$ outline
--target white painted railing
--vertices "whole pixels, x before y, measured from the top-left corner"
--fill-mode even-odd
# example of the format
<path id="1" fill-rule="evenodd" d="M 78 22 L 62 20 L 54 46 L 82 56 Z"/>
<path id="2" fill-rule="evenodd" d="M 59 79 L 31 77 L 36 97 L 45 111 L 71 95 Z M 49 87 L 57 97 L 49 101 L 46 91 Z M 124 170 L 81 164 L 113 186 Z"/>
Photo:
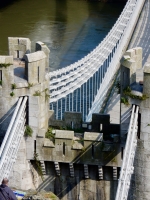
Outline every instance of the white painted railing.
<path id="1" fill-rule="evenodd" d="M 117 191 L 116 198 L 115 200 L 127 200 L 129 188 L 130 186 L 131 176 L 134 170 L 133 163 L 134 165 L 134 158 L 136 149 L 137 141 L 137 131 L 138 127 L 137 125 L 138 113 L 139 107 L 134 105 L 132 109 L 132 112 L 129 127 L 126 144 L 125 147 L 124 156 L 122 165 L 121 170 Z"/>
<path id="2" fill-rule="evenodd" d="M 24 134 L 26 113 L 26 107 L 27 97 L 20 97 L 19 99 L 16 107 L 12 118 L 2 143 L 0 150 L 0 183 L 4 177 L 8 177 L 11 171 L 13 165 L 16 159 L 17 154 L 21 139 L 22 135 Z"/>
<path id="3" fill-rule="evenodd" d="M 117 21 L 111 30 L 102 42 L 90 53 L 86 56 L 80 60 L 69 66 L 65 68 L 49 73 L 50 79 L 50 96 L 51 94 L 50 103 L 50 108 L 54 110 L 56 115 L 56 119 L 62 119 L 63 113 L 66 111 L 83 112 L 83 120 L 90 121 L 93 113 L 95 112 L 99 112 L 100 109 L 108 88 L 119 66 L 119 62 L 126 48 L 132 34 L 133 28 L 136 23 L 145 0 L 128 0 L 126 5 Z"/>

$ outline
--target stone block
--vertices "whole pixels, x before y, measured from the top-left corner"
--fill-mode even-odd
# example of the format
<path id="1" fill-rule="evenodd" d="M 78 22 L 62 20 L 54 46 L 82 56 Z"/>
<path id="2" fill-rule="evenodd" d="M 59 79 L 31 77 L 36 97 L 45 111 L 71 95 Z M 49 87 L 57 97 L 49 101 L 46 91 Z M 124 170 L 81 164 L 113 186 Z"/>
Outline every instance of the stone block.
<path id="1" fill-rule="evenodd" d="M 40 105 L 40 99 L 39 101 L 40 97 L 38 96 L 29 96 L 29 107 L 31 105 L 32 107 L 32 103 L 34 105 Z"/>
<path id="2" fill-rule="evenodd" d="M 135 52 L 136 54 L 135 49 L 130 49 L 125 52 L 125 56 L 130 56 L 128 57 L 132 58 L 136 55 Z"/>
<path id="3" fill-rule="evenodd" d="M 150 63 L 147 63 L 144 67 L 144 68 L 143 72 L 149 74 L 150 72 Z"/>
<path id="4" fill-rule="evenodd" d="M 29 113 L 31 112 L 35 112 L 33 111 L 37 112 L 39 109 L 39 107 L 36 103 L 35 105 L 33 104 L 30 105 L 29 103 Z M 29 115 L 29 116 L 30 116 L 31 115 Z"/>
<path id="5" fill-rule="evenodd" d="M 141 123 L 141 131 L 142 131 L 141 135 L 144 135 L 144 133 L 150 133 L 150 125 L 149 121 L 145 123 Z M 145 117 L 144 116 L 144 118 L 145 118 Z M 142 139 L 142 138 L 141 137 L 141 139 Z"/>
<path id="6" fill-rule="evenodd" d="M 84 135 L 84 140 L 87 141 L 103 141 L 103 133 L 89 132 L 85 132 Z"/>
<path id="7" fill-rule="evenodd" d="M 8 37 L 8 41 L 9 45 L 13 45 L 18 44 L 18 38 L 16 37 Z"/>
<path id="8" fill-rule="evenodd" d="M 76 150 L 80 149 L 80 151 L 83 147 L 83 146 L 80 142 L 76 141 L 73 141 L 72 149 L 78 149 Z"/>
<path id="9" fill-rule="evenodd" d="M 13 56 L 0 56 L 0 63 L 9 64 L 13 64 Z"/>
<path id="10" fill-rule="evenodd" d="M 55 146 L 53 142 L 49 139 L 45 138 L 44 141 L 44 145 L 43 146 L 45 147 L 54 148 Z"/>
<path id="11" fill-rule="evenodd" d="M 74 131 L 60 130 L 56 130 L 55 138 L 58 139 L 67 139 L 72 140 L 74 136 Z"/>
<path id="12" fill-rule="evenodd" d="M 30 44 L 31 46 L 31 42 L 29 38 L 19 38 L 18 41 L 19 39 L 19 44 L 21 44 L 27 46 L 28 49 L 30 47 L 31 49 Z"/>
<path id="13" fill-rule="evenodd" d="M 33 160 L 34 154 L 34 142 L 33 138 L 27 138 L 26 143 L 26 156 L 28 160 Z"/>
<path id="14" fill-rule="evenodd" d="M 150 192 L 150 183 L 145 183 L 144 186 L 144 192 Z"/>
<path id="15" fill-rule="evenodd" d="M 34 127 L 38 127 L 39 125 L 39 121 L 38 117 L 29 117 L 29 125 Z"/>
<path id="16" fill-rule="evenodd" d="M 45 129 L 41 129 L 38 131 L 38 135 L 36 136 L 44 138 L 45 136 L 46 130 Z"/>
<path id="17" fill-rule="evenodd" d="M 38 51 L 33 53 L 27 54 L 24 56 L 25 62 L 31 63 L 34 62 L 41 60 L 45 58 L 46 58 L 46 56 L 44 52 L 42 51 Z"/>

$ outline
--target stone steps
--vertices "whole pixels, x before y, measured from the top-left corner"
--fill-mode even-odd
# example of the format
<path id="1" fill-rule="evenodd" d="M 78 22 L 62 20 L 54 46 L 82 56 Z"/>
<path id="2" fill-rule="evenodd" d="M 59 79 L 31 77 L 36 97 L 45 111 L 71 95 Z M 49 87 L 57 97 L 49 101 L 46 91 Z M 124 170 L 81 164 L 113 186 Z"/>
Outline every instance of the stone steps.
<path id="1" fill-rule="evenodd" d="M 74 177 L 74 168 L 73 163 L 69 163 L 70 175 L 72 177 Z"/>
<path id="2" fill-rule="evenodd" d="M 55 169 L 57 176 L 60 176 L 60 167 L 58 162 L 54 162 L 55 168 Z"/>
<path id="3" fill-rule="evenodd" d="M 46 172 L 45 165 L 44 161 L 40 161 L 42 170 L 42 174 L 45 175 L 46 175 Z"/>
<path id="4" fill-rule="evenodd" d="M 88 165 L 84 164 L 84 175 L 87 180 L 89 178 Z"/>

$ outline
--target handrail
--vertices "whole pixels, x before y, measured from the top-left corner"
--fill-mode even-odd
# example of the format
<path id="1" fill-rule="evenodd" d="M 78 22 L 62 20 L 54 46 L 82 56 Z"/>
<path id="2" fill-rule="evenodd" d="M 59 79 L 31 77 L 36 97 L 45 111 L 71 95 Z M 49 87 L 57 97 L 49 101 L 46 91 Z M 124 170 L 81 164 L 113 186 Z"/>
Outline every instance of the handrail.
<path id="1" fill-rule="evenodd" d="M 7 142 L 5 142 L 2 153 L 1 152 L 0 165 L 0 182 L 2 181 L 3 177 L 8 177 L 11 171 L 13 164 L 15 161 L 17 157 L 17 154 L 21 139 L 22 134 L 23 136 L 24 131 L 25 117 L 26 113 L 25 109 L 26 107 L 27 97 L 21 97 L 22 102 L 21 105 L 19 100 L 18 103 L 19 105 L 20 103 L 19 109 L 17 106 L 17 116 L 15 112 L 13 117 L 15 118 L 11 127 L 11 132 L 10 130 L 9 135 L 7 138 Z M 12 124 L 12 121 L 11 122 Z"/>
<path id="2" fill-rule="evenodd" d="M 136 140 L 137 130 L 137 123 L 139 107 L 134 105 L 133 105 L 131 117 L 129 127 L 126 144 L 124 154 L 123 162 L 122 164 L 120 176 L 118 186 L 115 200 L 126 200 L 128 196 L 128 194 L 130 183 L 131 176 L 133 172 L 134 167 L 133 166 L 134 161 L 134 157 L 136 149 L 137 139 Z M 135 111 L 136 109 L 136 113 Z"/>
<path id="3" fill-rule="evenodd" d="M 0 148 L 0 159 L 1 157 L 1 156 L 5 147 L 5 146 L 7 142 L 7 140 L 8 138 L 13 125 L 18 112 L 20 105 L 22 101 L 23 97 L 20 97 L 16 107 L 13 115 L 9 125 L 6 133 Z"/>

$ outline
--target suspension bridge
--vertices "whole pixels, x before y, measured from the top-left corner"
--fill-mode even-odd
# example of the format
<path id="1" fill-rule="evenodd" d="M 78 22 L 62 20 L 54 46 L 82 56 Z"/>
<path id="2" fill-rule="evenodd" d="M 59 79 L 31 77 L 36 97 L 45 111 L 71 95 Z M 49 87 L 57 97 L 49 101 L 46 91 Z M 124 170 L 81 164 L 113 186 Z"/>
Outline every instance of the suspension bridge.
<path id="1" fill-rule="evenodd" d="M 50 109 L 54 110 L 56 118 L 60 120 L 63 118 L 63 113 L 67 111 L 78 112 L 82 112 L 84 122 L 85 121 L 91 121 L 92 113 L 96 113 L 100 111 L 103 102 L 108 89 L 112 84 L 112 80 L 114 76 L 119 68 L 119 63 L 124 51 L 125 51 L 132 35 L 133 31 L 133 27 L 135 27 L 139 14 L 144 3 L 144 1 L 136 0 L 129 0 L 117 21 L 104 40 L 89 54 L 80 60 L 71 65 L 56 71 L 49 73 L 50 81 Z"/>
<path id="2" fill-rule="evenodd" d="M 127 47 L 138 19 L 139 15 L 144 4 L 145 0 L 128 0 L 119 18 L 104 40 L 89 54 L 75 63 L 62 69 L 47 74 L 47 76 L 50 80 L 50 109 L 54 110 L 56 119 L 62 120 L 64 112 L 68 111 L 71 112 L 81 112 L 83 116 L 83 120 L 88 122 L 91 121 L 92 113 L 98 113 L 100 110 L 108 90 L 112 84 L 112 81 L 120 65 L 120 60 Z M 11 120 L 0 149 L 0 182 L 3 177 L 8 177 L 12 169 L 13 163 L 15 162 L 21 138 L 24 132 L 25 118 L 27 112 L 26 107 L 27 97 L 20 97 Z M 131 174 L 133 170 L 133 162 L 136 146 L 137 119 L 138 111 L 138 107 L 133 106 L 129 128 L 124 159 L 119 182 L 116 199 L 127 199 Z"/>

